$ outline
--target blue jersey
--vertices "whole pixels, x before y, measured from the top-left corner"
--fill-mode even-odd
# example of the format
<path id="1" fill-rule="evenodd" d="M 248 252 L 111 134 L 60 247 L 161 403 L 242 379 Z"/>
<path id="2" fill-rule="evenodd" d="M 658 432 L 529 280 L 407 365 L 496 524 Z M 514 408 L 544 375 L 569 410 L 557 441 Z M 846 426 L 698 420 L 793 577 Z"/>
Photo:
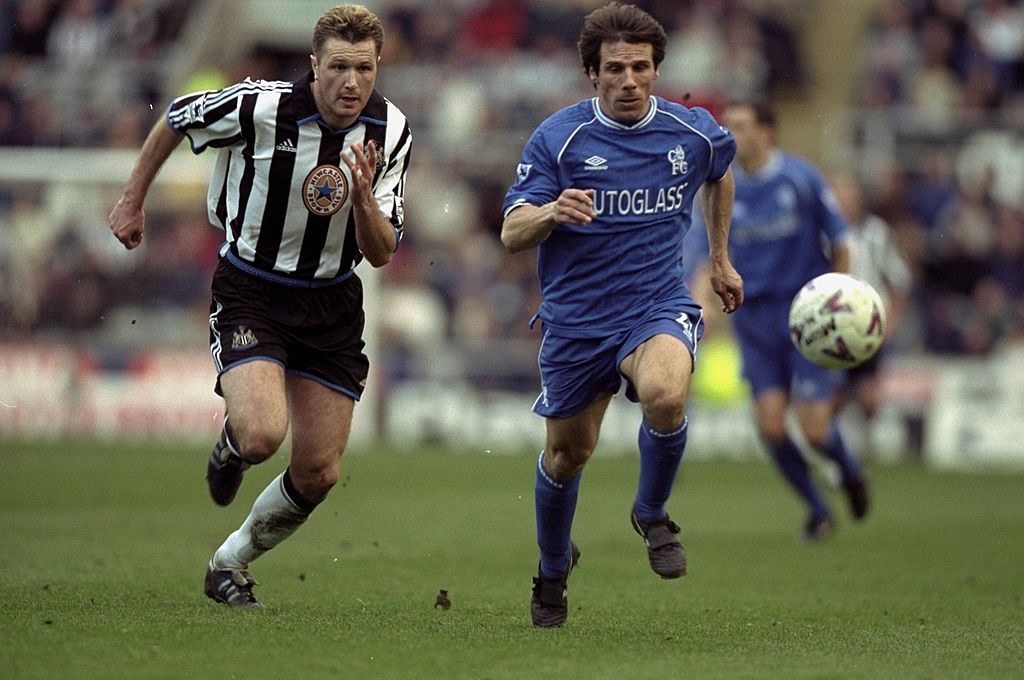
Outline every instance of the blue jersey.
<path id="1" fill-rule="evenodd" d="M 538 249 L 538 271 L 543 302 L 538 313 L 549 332 L 572 337 L 598 337 L 625 329 L 654 307 L 690 294 L 684 281 L 681 241 L 691 225 L 691 210 L 695 193 L 705 181 L 719 181 L 726 173 L 736 151 L 733 136 L 701 108 L 690 109 L 653 96 L 648 114 L 631 125 L 616 122 L 601 112 L 596 97 L 559 110 L 540 125 L 525 146 L 518 168 L 516 180 L 507 192 L 503 208 L 505 216 L 521 204 L 542 205 L 555 200 L 565 188 L 593 189 L 596 217 L 586 226 L 564 224 L 556 227 Z"/>
<path id="2" fill-rule="evenodd" d="M 760 299 L 791 299 L 809 279 L 832 270 L 831 251 L 849 237 L 848 228 L 838 209 L 835 199 L 819 172 L 803 159 L 775 150 L 766 167 L 754 174 L 745 173 L 741 167 L 733 168 L 736 188 L 729 242 L 732 261 L 743 279 L 746 299 L 751 302 Z"/>

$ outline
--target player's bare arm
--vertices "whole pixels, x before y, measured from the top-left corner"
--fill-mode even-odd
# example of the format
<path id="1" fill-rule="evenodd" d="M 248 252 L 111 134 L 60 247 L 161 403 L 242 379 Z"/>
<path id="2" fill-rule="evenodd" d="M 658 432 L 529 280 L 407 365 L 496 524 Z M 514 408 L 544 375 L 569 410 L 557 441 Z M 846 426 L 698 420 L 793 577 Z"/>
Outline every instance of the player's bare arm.
<path id="1" fill-rule="evenodd" d="M 564 189 L 556 200 L 540 206 L 526 204 L 513 209 L 504 220 L 501 233 L 501 240 L 509 252 L 515 253 L 538 246 L 560 224 L 574 224 L 584 226 L 590 223 L 596 215 L 593 205 L 594 189 Z"/>
<path id="2" fill-rule="evenodd" d="M 355 220 L 356 240 L 366 260 L 374 267 L 380 267 L 388 263 L 397 247 L 397 237 L 391 223 L 380 210 L 373 192 L 372 183 L 377 160 L 377 147 L 372 141 L 365 146 L 360 143 L 352 144 L 350 148 L 352 152 L 351 159 L 347 153 L 340 157 L 351 172 L 351 199 Z"/>
<path id="3" fill-rule="evenodd" d="M 144 219 L 143 204 L 151 183 L 170 154 L 179 144 L 183 136 L 171 129 L 163 118 L 155 123 L 147 137 L 133 170 L 119 200 L 108 217 L 108 222 L 113 235 L 128 249 L 133 249 L 142 243 L 144 230 Z"/>
<path id="4" fill-rule="evenodd" d="M 730 168 L 720 180 L 706 182 L 700 194 L 701 205 L 706 224 L 709 247 L 709 266 L 711 287 L 722 301 L 722 311 L 728 314 L 733 312 L 741 306 L 743 301 L 743 280 L 733 266 L 728 254 L 728 238 L 732 215 L 732 209 L 735 186 L 732 172 Z"/>

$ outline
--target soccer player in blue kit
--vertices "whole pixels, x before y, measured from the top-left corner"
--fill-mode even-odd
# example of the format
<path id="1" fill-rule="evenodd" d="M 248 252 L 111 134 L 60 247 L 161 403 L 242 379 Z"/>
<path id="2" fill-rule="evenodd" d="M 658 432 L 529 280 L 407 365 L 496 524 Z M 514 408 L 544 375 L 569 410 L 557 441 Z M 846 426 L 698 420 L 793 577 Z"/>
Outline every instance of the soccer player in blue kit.
<path id="1" fill-rule="evenodd" d="M 824 540 L 835 529 L 831 511 L 815 485 L 807 462 L 787 432 L 786 415 L 790 405 L 808 443 L 837 464 L 854 519 L 862 519 L 868 511 L 868 493 L 862 469 L 846 447 L 834 416 L 834 395 L 841 386 L 842 372 L 818 367 L 802 356 L 789 339 L 788 316 L 791 299 L 808 280 L 830 271 L 848 272 L 850 264 L 850 234 L 833 195 L 820 173 L 804 160 L 778 150 L 774 144 L 775 120 L 774 110 L 764 102 L 737 102 L 727 105 L 721 118 L 736 139 L 735 196 L 729 243 L 745 285 L 745 305 L 731 320 L 740 346 L 744 376 L 752 388 L 758 432 L 780 471 L 809 509 L 802 535 L 808 541 Z"/>
<path id="2" fill-rule="evenodd" d="M 540 562 L 530 607 L 534 626 L 559 627 L 567 618 L 567 579 L 580 554 L 570 537 L 582 470 L 595 448 L 605 410 L 625 377 L 627 398 L 640 404 L 643 417 L 639 432 L 640 474 L 630 523 L 645 540 L 651 568 L 664 579 L 685 575 L 686 561 L 677 526 L 665 510 L 687 440 L 686 401 L 697 343 L 703 331 L 702 314 L 683 279 L 682 240 L 690 225 L 691 206 L 699 188 L 707 223 L 711 286 L 730 314 L 743 302 L 743 284 L 726 252 L 734 185 L 729 166 L 736 148 L 731 135 L 702 108 L 689 109 L 650 94 L 667 46 L 665 31 L 655 19 L 635 6 L 613 3 L 587 15 L 578 42 L 584 72 L 596 89 L 595 97 L 564 108 L 542 122 L 525 145 L 514 183 L 506 193 L 501 241 L 511 253 L 537 247 L 542 302 L 538 315 L 544 331 L 539 356 L 542 390 L 532 409 L 546 421 L 546 442 L 536 467 L 535 502 Z"/>

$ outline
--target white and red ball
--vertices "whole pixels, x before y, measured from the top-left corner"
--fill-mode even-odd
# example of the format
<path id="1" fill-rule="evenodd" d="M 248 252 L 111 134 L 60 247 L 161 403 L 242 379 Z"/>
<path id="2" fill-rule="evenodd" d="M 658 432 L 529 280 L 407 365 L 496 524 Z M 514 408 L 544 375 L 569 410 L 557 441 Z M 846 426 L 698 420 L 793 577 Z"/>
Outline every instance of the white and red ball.
<path id="1" fill-rule="evenodd" d="M 798 291 L 791 304 L 789 316 L 790 337 L 794 344 L 805 357 L 814 363 L 827 368 L 852 368 L 870 359 L 879 349 L 885 336 L 886 321 L 883 303 L 877 291 L 865 282 L 846 274 L 833 272 L 818 276 L 807 283 Z"/>

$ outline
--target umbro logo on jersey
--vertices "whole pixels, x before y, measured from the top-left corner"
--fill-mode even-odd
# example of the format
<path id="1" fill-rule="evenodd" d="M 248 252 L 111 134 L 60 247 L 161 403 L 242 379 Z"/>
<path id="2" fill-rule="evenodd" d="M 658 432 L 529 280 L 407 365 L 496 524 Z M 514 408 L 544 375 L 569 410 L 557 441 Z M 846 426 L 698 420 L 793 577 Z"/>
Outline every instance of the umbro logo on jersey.
<path id="1" fill-rule="evenodd" d="M 606 159 L 596 155 L 589 158 L 584 161 L 587 170 L 607 170 L 608 168 Z"/>
<path id="2" fill-rule="evenodd" d="M 285 139 L 284 141 L 280 143 L 275 146 L 275 150 L 285 152 L 297 153 L 297 149 L 293 142 L 289 139 Z"/>

